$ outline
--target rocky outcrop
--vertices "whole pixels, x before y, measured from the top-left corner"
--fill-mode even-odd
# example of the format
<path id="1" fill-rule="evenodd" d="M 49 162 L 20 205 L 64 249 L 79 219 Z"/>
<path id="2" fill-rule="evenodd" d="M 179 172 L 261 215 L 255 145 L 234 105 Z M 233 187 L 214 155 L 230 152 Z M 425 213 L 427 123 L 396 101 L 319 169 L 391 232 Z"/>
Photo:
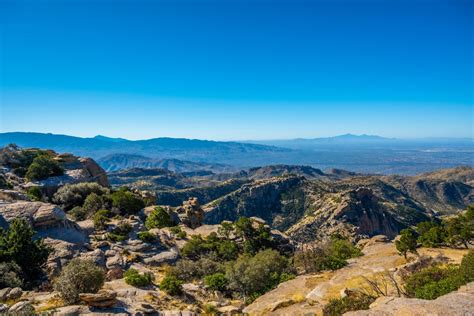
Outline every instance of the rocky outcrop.
<path id="1" fill-rule="evenodd" d="M 187 201 L 183 202 L 183 205 L 175 209 L 175 211 L 178 215 L 180 222 L 189 227 L 194 229 L 202 225 L 204 218 L 204 212 L 201 207 L 199 203 L 197 198 L 191 198 Z"/>
<path id="2" fill-rule="evenodd" d="M 63 210 L 57 206 L 53 204 L 41 202 L 17 201 L 10 203 L 0 203 L 0 225 L 3 221 L 3 226 L 6 226 L 6 224 L 16 218 L 23 218 L 27 219 L 40 237 L 49 237 L 55 239 L 63 240 L 77 243 L 81 243 L 85 241 L 86 237 L 81 228 L 75 223 L 67 219 Z"/>
<path id="3" fill-rule="evenodd" d="M 41 186 L 46 193 L 53 193 L 57 188 L 66 184 L 69 184 L 85 182 L 96 182 L 101 185 L 107 187 L 109 186 L 107 175 L 104 169 L 101 168 L 93 159 L 89 158 L 77 157 L 70 154 L 62 154 L 57 157 L 57 159 L 65 169 L 64 174 L 61 176 L 50 177 L 44 180 L 39 181 L 32 184 Z"/>
<path id="4" fill-rule="evenodd" d="M 304 212 L 304 204 L 295 203 L 291 205 L 291 210 L 287 209 L 288 200 L 294 201 L 300 198 L 299 194 L 296 191 L 300 192 L 301 185 L 306 181 L 304 177 L 294 176 L 287 176 L 255 181 L 244 185 L 239 189 L 223 197 L 204 206 L 205 214 L 205 222 L 208 224 L 217 224 L 225 220 L 235 221 L 238 217 L 243 216 L 249 217 L 254 216 L 262 218 L 273 227 L 278 229 L 282 229 L 291 225 L 301 218 Z M 287 211 L 291 211 L 290 217 Z"/>
<path id="5" fill-rule="evenodd" d="M 378 315 L 391 316 L 407 316 L 411 315 L 415 316 L 432 315 L 472 315 L 474 308 L 474 281 L 460 288 L 459 290 L 440 297 L 434 300 L 427 300 L 396 297 L 381 297 L 372 303 L 369 310 L 351 312 L 344 314 L 350 316 L 374 316 Z"/>

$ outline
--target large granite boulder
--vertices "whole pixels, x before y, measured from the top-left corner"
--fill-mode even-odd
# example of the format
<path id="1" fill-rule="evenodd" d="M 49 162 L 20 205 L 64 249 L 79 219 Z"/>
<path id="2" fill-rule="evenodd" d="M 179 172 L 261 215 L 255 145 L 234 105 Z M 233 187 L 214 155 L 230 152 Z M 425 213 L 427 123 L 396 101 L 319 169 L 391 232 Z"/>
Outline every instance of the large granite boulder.
<path id="1" fill-rule="evenodd" d="M 15 218 L 24 218 L 29 221 L 39 237 L 49 237 L 55 239 L 63 240 L 76 243 L 82 243 L 86 240 L 86 236 L 80 227 L 75 223 L 67 219 L 66 215 L 62 209 L 53 204 L 41 202 L 19 201 L 8 203 L 0 203 L 0 225 L 5 226 Z"/>

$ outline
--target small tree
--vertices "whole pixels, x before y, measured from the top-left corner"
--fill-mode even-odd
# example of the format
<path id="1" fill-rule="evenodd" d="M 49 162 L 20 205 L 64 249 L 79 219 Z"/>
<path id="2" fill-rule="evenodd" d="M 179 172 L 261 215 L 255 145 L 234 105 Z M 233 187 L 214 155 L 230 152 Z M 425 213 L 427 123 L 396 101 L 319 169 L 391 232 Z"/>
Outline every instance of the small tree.
<path id="1" fill-rule="evenodd" d="M 447 222 L 447 233 L 449 242 L 454 246 L 456 246 L 459 244 L 464 245 L 465 248 L 467 248 L 470 241 L 474 239 L 474 223 L 468 219 L 468 217 L 461 215 L 457 217 L 453 218 Z"/>
<path id="2" fill-rule="evenodd" d="M 148 229 L 157 228 L 171 227 L 175 225 L 175 224 L 172 220 L 170 215 L 164 208 L 157 206 L 148 216 L 145 221 L 145 225 Z"/>
<path id="3" fill-rule="evenodd" d="M 9 228 L 5 231 L 0 228 L 0 262 L 15 262 L 21 269 L 23 278 L 27 282 L 33 282 L 42 274 L 42 270 L 46 263 L 50 250 L 44 243 L 42 239 L 33 240 L 33 237 L 35 233 L 27 220 L 22 218 L 18 218 L 11 221 Z"/>
<path id="4" fill-rule="evenodd" d="M 70 261 L 68 265 L 62 270 L 60 275 L 54 283 L 54 288 L 59 292 L 61 296 L 68 305 L 76 302 L 79 300 L 79 294 L 84 293 L 96 293 L 103 286 L 105 279 L 105 271 L 93 262 L 88 260 L 82 260 L 77 258 Z"/>
<path id="5" fill-rule="evenodd" d="M 408 229 L 403 229 L 400 234 L 401 235 L 400 239 L 395 242 L 398 252 L 405 257 L 406 260 L 407 256 L 407 253 L 410 252 L 417 254 L 417 237 L 415 232 L 413 229 L 407 228 Z"/>

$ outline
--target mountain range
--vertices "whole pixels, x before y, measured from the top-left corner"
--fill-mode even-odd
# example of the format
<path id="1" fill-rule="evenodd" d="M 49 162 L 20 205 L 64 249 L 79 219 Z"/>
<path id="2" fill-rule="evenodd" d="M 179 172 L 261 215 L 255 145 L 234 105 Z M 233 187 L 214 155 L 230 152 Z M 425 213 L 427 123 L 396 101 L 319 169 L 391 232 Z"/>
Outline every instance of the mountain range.
<path id="1" fill-rule="evenodd" d="M 77 155 L 91 157 L 96 160 L 107 170 L 112 171 L 130 168 L 165 168 L 175 171 L 184 171 L 207 170 L 221 172 L 226 172 L 236 168 L 246 168 L 277 164 L 296 165 L 307 165 L 322 169 L 336 168 L 366 173 L 397 174 L 414 174 L 463 165 L 473 166 L 474 142 L 469 138 L 453 138 L 397 139 L 371 135 L 358 135 L 348 134 L 325 138 L 236 142 L 232 141 L 215 141 L 166 137 L 143 140 L 129 140 L 121 138 L 112 138 L 100 135 L 90 138 L 86 138 L 53 134 L 18 132 L 0 133 L 0 147 L 13 142 L 22 147 L 50 148 L 60 152 L 67 152 Z"/>

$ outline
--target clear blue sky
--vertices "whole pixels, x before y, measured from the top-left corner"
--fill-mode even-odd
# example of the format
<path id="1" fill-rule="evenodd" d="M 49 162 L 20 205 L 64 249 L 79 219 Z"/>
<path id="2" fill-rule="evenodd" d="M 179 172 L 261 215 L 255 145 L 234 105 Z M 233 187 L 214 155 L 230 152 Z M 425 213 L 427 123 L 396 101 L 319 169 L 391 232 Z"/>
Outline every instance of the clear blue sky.
<path id="1" fill-rule="evenodd" d="M 135 139 L 165 136 L 212 139 L 267 139 L 328 136 L 346 133 L 364 133 L 395 137 L 423 137 L 428 136 L 473 137 L 473 42 L 473 1 L 448 0 L 280 1 L 136 1 L 43 1 L 0 0 L 1 53 L 1 131 L 36 131 L 88 136 L 99 134 Z"/>

